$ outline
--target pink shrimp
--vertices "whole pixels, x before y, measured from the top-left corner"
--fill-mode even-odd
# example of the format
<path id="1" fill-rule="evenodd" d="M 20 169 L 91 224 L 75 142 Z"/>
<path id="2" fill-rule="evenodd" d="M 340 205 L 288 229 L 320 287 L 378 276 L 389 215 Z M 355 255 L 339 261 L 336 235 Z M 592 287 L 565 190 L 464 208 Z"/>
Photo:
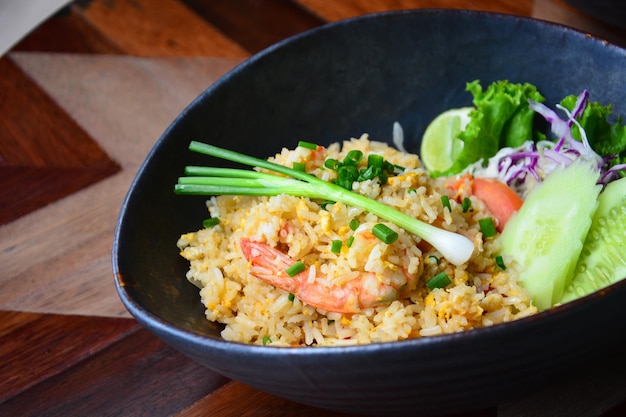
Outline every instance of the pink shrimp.
<path id="1" fill-rule="evenodd" d="M 395 271 L 386 268 L 386 276 L 380 277 L 371 272 L 361 272 L 354 278 L 348 280 L 341 285 L 331 284 L 324 277 L 309 280 L 310 271 L 307 267 L 303 272 L 291 277 L 284 271 L 297 261 L 278 250 L 264 243 L 257 242 L 244 238 L 240 242 L 244 256 L 250 262 L 252 275 L 276 287 L 289 292 L 308 305 L 327 311 L 342 313 L 357 313 L 365 308 L 389 304 L 393 301 L 400 298 L 404 291 L 414 288 L 418 277 L 408 274 L 402 267 Z M 381 281 L 390 281 L 389 285 Z"/>

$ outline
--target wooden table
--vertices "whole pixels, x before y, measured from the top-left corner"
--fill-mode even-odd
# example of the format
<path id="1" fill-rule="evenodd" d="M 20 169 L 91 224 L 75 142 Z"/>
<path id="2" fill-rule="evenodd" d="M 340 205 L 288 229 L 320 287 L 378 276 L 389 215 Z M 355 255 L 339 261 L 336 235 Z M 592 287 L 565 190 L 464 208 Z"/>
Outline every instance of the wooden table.
<path id="1" fill-rule="evenodd" d="M 195 96 L 236 64 L 277 41 L 328 22 L 372 12 L 397 9 L 436 7 L 476 9 L 524 15 L 567 24 L 621 45 L 626 45 L 626 31 L 604 25 L 568 6 L 560 0 L 234 0 L 99 0 L 77 1 L 39 26 L 0 60 L 0 416 L 50 415 L 215 416 L 337 416 L 271 396 L 220 376 L 173 351 L 143 329 L 127 314 L 115 291 L 109 255 L 119 208 L 134 174 L 152 145 L 171 121 Z M 579 381 L 527 399 L 470 414 L 476 416 L 537 415 L 592 415 L 615 416 L 626 413 L 626 380 L 621 373 L 606 383 L 616 390 L 601 388 L 602 394 L 577 395 L 588 387 Z M 579 398 L 570 402 L 565 393 Z"/>

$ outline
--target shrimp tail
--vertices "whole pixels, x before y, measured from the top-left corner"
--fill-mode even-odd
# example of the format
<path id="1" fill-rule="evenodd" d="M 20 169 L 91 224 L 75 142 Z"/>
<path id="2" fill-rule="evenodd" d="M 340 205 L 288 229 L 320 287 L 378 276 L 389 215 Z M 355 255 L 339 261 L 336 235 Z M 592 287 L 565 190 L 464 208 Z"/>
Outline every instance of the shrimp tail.
<path id="1" fill-rule="evenodd" d="M 297 287 L 297 280 L 291 277 L 284 271 L 296 262 L 288 256 L 264 243 L 256 242 L 246 238 L 240 240 L 240 245 L 244 256 L 248 261 L 251 268 L 250 273 L 254 276 L 265 281 L 274 286 L 289 292 L 294 292 Z"/>

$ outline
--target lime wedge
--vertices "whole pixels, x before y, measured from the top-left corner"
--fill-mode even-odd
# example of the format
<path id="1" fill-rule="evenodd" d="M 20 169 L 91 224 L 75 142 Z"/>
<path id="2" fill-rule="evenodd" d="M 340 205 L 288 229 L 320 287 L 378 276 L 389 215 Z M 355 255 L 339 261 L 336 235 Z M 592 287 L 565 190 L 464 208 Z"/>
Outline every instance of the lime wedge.
<path id="1" fill-rule="evenodd" d="M 463 142 L 456 137 L 465 127 L 470 120 L 469 113 L 474 107 L 464 107 L 462 108 L 450 109 L 438 115 L 427 127 L 423 136 L 420 152 L 420 156 L 424 167 L 430 171 L 444 171 L 450 167 L 459 155 L 463 147 Z"/>

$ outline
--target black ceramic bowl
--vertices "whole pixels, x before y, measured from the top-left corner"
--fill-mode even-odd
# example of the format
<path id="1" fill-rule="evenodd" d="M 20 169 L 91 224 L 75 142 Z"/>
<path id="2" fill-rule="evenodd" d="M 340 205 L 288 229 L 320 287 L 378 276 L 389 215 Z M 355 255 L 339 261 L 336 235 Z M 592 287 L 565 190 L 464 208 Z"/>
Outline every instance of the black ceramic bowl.
<path id="1" fill-rule="evenodd" d="M 172 189 L 186 164 L 221 164 L 217 161 L 190 153 L 187 148 L 190 140 L 202 140 L 264 158 L 303 139 L 325 144 L 368 132 L 376 140 L 390 139 L 394 120 L 404 127 L 406 149 L 418 152 L 422 131 L 433 117 L 445 109 L 471 104 L 471 97 L 464 91 L 466 82 L 479 78 L 484 85 L 500 79 L 534 83 L 552 106 L 566 95 L 589 89 L 592 99 L 615 104 L 615 112 L 626 115 L 626 51 L 566 27 L 514 16 L 451 10 L 418 10 L 365 16 L 328 25 L 284 41 L 247 60 L 210 87 L 188 106 L 163 134 L 141 168 L 122 207 L 113 250 L 113 267 L 120 298 L 137 320 L 169 345 L 221 374 L 267 392 L 302 403 L 343 412 L 392 415 L 444 414 L 486 407 L 509 401 L 562 380 L 571 371 L 580 372 L 600 358 L 611 358 L 611 348 L 626 343 L 626 320 L 611 319 L 623 316 L 626 302 L 626 281 L 570 304 L 515 322 L 461 333 L 400 342 L 344 347 L 282 348 L 245 345 L 221 340 L 219 326 L 205 320 L 197 289 L 184 279 L 188 264 L 179 256 L 175 243 L 181 233 L 196 230 L 206 216 L 205 197 L 176 196 Z"/>

